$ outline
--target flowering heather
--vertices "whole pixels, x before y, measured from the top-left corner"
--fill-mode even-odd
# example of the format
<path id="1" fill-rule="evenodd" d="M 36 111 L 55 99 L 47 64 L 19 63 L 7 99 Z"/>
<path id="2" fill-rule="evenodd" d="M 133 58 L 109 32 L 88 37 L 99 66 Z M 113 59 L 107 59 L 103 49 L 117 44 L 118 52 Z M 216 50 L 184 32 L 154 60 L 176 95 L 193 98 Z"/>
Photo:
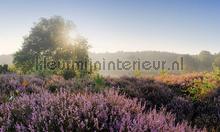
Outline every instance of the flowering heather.
<path id="1" fill-rule="evenodd" d="M 68 80 L 65 80 L 63 77 L 54 75 L 54 76 L 49 77 L 45 79 L 46 85 L 45 83 L 45 88 L 52 92 L 55 92 L 61 90 L 59 89 L 64 89 L 72 92 L 77 91 L 92 91 L 93 88 L 95 84 L 94 83 L 90 78 L 76 78 Z"/>
<path id="2" fill-rule="evenodd" d="M 26 88 L 34 86 L 39 87 L 45 86 L 44 85 L 45 81 L 42 79 L 38 77 L 30 76 L 24 76 L 13 74 L 6 74 L 4 75 L 0 75 L 0 83 L 1 81 L 0 86 L 1 90 L 3 89 L 7 90 L 11 90 L 15 89 L 14 90 L 21 88 L 25 89 Z"/>
<path id="3" fill-rule="evenodd" d="M 119 89 L 120 93 L 124 93 L 129 97 L 134 97 L 146 101 L 147 99 L 149 107 L 154 107 L 155 105 L 158 107 L 160 107 L 167 104 L 171 101 L 175 94 L 173 93 L 172 93 L 171 89 L 164 84 L 162 83 L 160 83 L 152 79 L 146 78 L 135 78 L 124 77 L 115 79 L 110 78 L 107 78 L 106 81 L 108 86 L 109 84 L 109 87 L 114 87 L 118 89 Z"/>
<path id="4" fill-rule="evenodd" d="M 4 75 L 0 75 L 0 104 L 7 101 L 8 100 L 12 99 L 21 93 L 37 93 L 41 91 L 44 85 L 45 81 L 40 78 L 35 77 L 31 76 L 21 76 L 14 74 L 8 74 Z"/>
<path id="5" fill-rule="evenodd" d="M 148 78 L 134 78 L 130 77 L 112 78 L 106 78 L 106 83 L 109 87 L 113 87 L 123 93 L 130 98 L 137 98 L 142 101 L 146 102 L 146 112 L 151 108 L 157 107 L 157 109 L 162 107 L 166 107 L 167 111 L 168 111 L 176 115 L 176 122 L 181 122 L 179 121 L 187 120 L 191 125 L 200 127 L 201 128 L 205 127 L 211 131 L 220 131 L 220 115 L 219 117 L 220 109 L 219 100 L 220 94 L 219 89 L 214 89 L 208 94 L 207 98 L 200 100 L 192 100 L 189 93 L 185 91 L 190 87 L 187 86 L 193 86 L 195 85 L 193 80 L 202 79 L 204 78 L 204 75 L 199 74 L 175 75 L 167 75 L 165 79 L 170 81 L 168 82 L 163 82 L 163 80 Z"/>
<path id="6" fill-rule="evenodd" d="M 112 78 L 103 78 L 100 83 L 99 79 L 94 80 L 94 78 L 75 78 L 66 80 L 59 76 L 43 77 L 36 76 L 18 75 L 12 74 L 4 75 L 0 75 L 0 105 L 10 104 L 22 96 L 24 98 L 26 95 L 31 101 L 32 99 L 36 100 L 36 97 L 31 96 L 54 96 L 57 98 L 58 94 L 60 97 L 60 91 L 64 89 L 70 93 L 79 93 L 90 92 L 95 93 L 100 91 L 95 90 L 97 86 L 100 86 L 102 90 L 107 87 L 107 88 L 114 89 L 118 90 L 120 95 L 124 95 L 129 98 L 133 99 L 137 98 L 143 104 L 145 104 L 144 109 L 145 112 L 149 112 L 149 110 L 156 107 L 157 111 L 164 107 L 165 107 L 167 112 L 170 112 L 175 115 L 175 123 L 179 123 L 185 120 L 189 122 L 192 126 L 196 126 L 200 128 L 206 128 L 211 131 L 211 130 L 220 131 L 220 115 L 219 117 L 220 109 L 220 103 L 219 99 L 220 95 L 220 88 L 211 89 L 209 93 L 203 98 L 199 100 L 192 100 L 190 93 L 185 91 L 190 87 L 200 83 L 197 83 L 193 80 L 204 80 L 204 74 L 198 73 L 199 74 L 193 73 L 194 74 L 179 75 L 181 76 L 173 75 L 166 75 L 167 78 L 164 76 L 153 78 L 136 78 L 132 77 Z M 217 82 L 216 78 L 208 77 L 208 82 Z M 206 87 L 206 84 L 201 82 L 202 86 Z M 16 107 L 19 108 L 20 104 Z M 170 80 L 167 82 L 164 80 Z M 57 94 L 56 96 L 52 94 Z"/>
<path id="7" fill-rule="evenodd" d="M 68 92 L 61 92 L 56 94 L 52 94 L 47 92 L 40 94 L 23 95 L 16 100 L 7 103 L 0 106 L 0 124 L 1 128 L 0 131 L 21 131 L 19 132 L 28 131 L 79 131 L 129 131 L 134 132 L 155 131 L 153 132 L 159 131 L 182 132 L 201 131 L 197 129 L 193 129 L 185 123 L 181 123 L 176 125 L 174 121 L 175 119 L 173 115 L 166 113 L 162 109 L 159 113 L 154 109 L 146 113 L 143 112 L 144 106 L 141 105 L 141 103 L 134 99 L 135 100 L 128 99 L 120 95 L 116 92 L 112 91 L 109 91 L 102 94 L 87 93 L 81 94 L 72 94 Z"/>
<path id="8" fill-rule="evenodd" d="M 84 91 L 88 90 L 92 91 L 92 89 L 94 85 L 92 81 L 88 78 L 80 78 L 68 80 L 66 80 L 59 76 L 53 76 L 45 78 L 34 76 L 21 75 L 11 74 L 8 74 L 4 75 L 0 75 L 0 104 L 5 101 L 2 100 L 7 100 L 11 98 L 15 98 L 17 96 L 22 93 L 38 93 L 43 91 L 41 90 L 48 90 L 52 92 L 57 91 L 62 88 L 71 91 Z"/>

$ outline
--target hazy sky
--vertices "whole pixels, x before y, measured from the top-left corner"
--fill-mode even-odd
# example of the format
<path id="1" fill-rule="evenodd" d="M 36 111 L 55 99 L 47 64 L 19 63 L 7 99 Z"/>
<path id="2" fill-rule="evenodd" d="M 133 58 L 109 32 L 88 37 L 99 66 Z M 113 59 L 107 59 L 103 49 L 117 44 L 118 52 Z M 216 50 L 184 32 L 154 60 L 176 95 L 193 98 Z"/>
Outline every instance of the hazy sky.
<path id="1" fill-rule="evenodd" d="M 33 25 L 33 23 L 38 21 L 40 17 L 48 17 L 56 15 L 62 16 L 66 19 L 73 21 L 77 27 L 77 31 L 83 36 L 87 38 L 91 46 L 92 46 L 91 51 L 100 52 L 114 52 L 119 50 L 130 51 L 150 50 L 175 52 L 180 53 L 186 53 L 195 54 L 202 50 L 210 50 L 212 53 L 220 51 L 220 0 L 58 0 L 2 0 L 0 4 L 0 54 L 8 54 L 13 53 L 21 47 L 23 40 L 23 36 L 27 35 Z"/>

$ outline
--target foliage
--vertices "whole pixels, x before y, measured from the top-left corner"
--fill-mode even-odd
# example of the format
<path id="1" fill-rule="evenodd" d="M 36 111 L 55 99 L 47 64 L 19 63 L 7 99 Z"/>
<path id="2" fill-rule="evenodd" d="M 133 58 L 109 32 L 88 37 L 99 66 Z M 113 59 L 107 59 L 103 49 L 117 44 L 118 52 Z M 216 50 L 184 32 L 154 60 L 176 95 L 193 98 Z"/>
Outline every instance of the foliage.
<path id="1" fill-rule="evenodd" d="M 165 85 L 161 83 L 155 81 L 151 79 L 138 78 L 130 77 L 132 78 L 126 77 L 121 77 L 123 78 L 115 79 L 107 78 L 106 83 L 109 87 L 119 88 L 120 93 L 124 93 L 129 97 L 133 97 L 141 99 L 148 102 L 147 106 L 153 107 L 156 105 L 157 107 L 161 107 L 161 106 L 166 104 L 170 102 L 174 95 L 170 89 Z"/>
<path id="2" fill-rule="evenodd" d="M 201 66 L 199 59 L 197 57 L 189 55 L 184 55 L 183 57 L 182 55 L 184 62 L 183 68 L 184 72 L 188 73 L 187 72 L 197 71 L 200 71 L 201 69 L 200 68 L 200 64 Z M 206 67 L 206 69 L 209 69 L 209 67 Z"/>
<path id="3" fill-rule="evenodd" d="M 220 54 L 218 54 L 214 60 L 214 65 L 217 65 L 215 66 L 220 67 Z"/>
<path id="4" fill-rule="evenodd" d="M 79 131 L 132 131 L 136 132 L 143 131 L 202 131 L 197 129 L 193 129 L 185 123 L 175 124 L 175 120 L 174 116 L 169 113 L 166 114 L 163 110 L 158 112 L 154 109 L 146 113 L 143 111 L 143 107 L 140 103 L 135 100 L 131 100 L 119 95 L 115 92 L 109 91 L 102 94 L 73 94 L 66 92 L 62 92 L 54 95 L 46 92 L 42 94 L 23 95 L 14 101 L 0 106 L 0 115 L 1 119 L 0 121 L 1 131 L 70 131 L 74 130 Z"/>
<path id="5" fill-rule="evenodd" d="M 201 65 L 200 66 L 201 71 L 202 70 L 206 70 L 208 67 L 208 71 L 211 71 L 212 69 L 212 64 L 214 60 L 214 56 L 208 51 L 201 51 L 199 55 L 198 56 L 198 60 L 199 60 Z"/>
<path id="6" fill-rule="evenodd" d="M 169 88 L 178 95 L 183 96 L 188 96 L 189 94 L 188 88 L 189 88 L 193 87 L 194 83 L 194 80 L 203 80 L 204 76 L 204 73 L 190 73 L 192 74 L 188 74 L 176 75 L 169 74 L 162 76 L 158 76 L 154 77 L 154 79 L 165 84 L 169 86 Z"/>
<path id="7" fill-rule="evenodd" d="M 95 86 L 95 91 L 99 92 L 104 90 L 105 86 L 105 81 L 104 77 L 99 74 L 96 74 L 96 76 L 95 74 L 93 78 Z"/>
<path id="8" fill-rule="evenodd" d="M 99 75 L 91 77 L 78 78 L 74 78 L 66 80 L 61 76 L 48 76 L 44 77 L 27 75 L 24 76 L 12 74 L 0 75 L 0 105 L 10 104 L 15 101 L 22 96 L 42 95 L 42 94 L 47 93 L 51 95 L 59 95 L 63 91 L 67 91 L 69 94 L 86 93 L 93 96 L 97 92 L 101 95 L 104 88 L 108 88 L 116 90 L 120 93 L 118 94 L 125 96 L 131 100 L 138 100 L 141 105 L 145 104 L 143 111 L 148 112 L 156 107 L 156 110 L 159 111 L 164 107 L 166 108 L 166 112 L 170 112 L 175 115 L 175 123 L 179 123 L 186 120 L 193 126 L 198 126 L 196 127 L 202 128 L 206 127 L 208 130 L 212 130 L 219 131 L 220 121 L 219 113 L 220 111 L 220 92 L 220 88 L 217 79 L 217 72 L 206 74 L 208 73 L 197 73 L 182 75 L 181 76 L 175 75 L 165 75 L 160 77 L 152 78 L 137 78 L 133 77 L 111 78 L 105 78 Z M 195 86 L 195 80 L 204 80 L 204 78 L 208 79 L 209 83 L 215 84 L 215 88 L 211 89 L 201 97 L 200 95 L 198 99 L 193 100 L 190 92 L 185 90 L 192 88 L 190 87 Z M 200 82 L 196 88 L 200 89 L 201 85 L 205 82 Z"/>
<path id="9" fill-rule="evenodd" d="M 207 95 L 219 86 L 220 82 L 220 71 L 218 67 L 213 66 L 213 71 L 209 73 L 204 73 L 203 78 L 198 78 L 193 80 L 192 82 L 193 82 L 192 86 L 188 87 L 187 90 L 189 92 L 191 97 L 195 100 L 196 99 L 200 99 Z"/>
<path id="10" fill-rule="evenodd" d="M 4 74 L 8 72 L 9 72 L 8 65 L 4 64 L 6 65 L 0 65 L 0 74 Z"/>
<path id="11" fill-rule="evenodd" d="M 73 70 L 64 70 L 63 73 L 63 78 L 66 80 L 71 79 L 75 77 L 76 77 L 76 72 Z"/>
<path id="12" fill-rule="evenodd" d="M 220 124 L 219 126 L 220 122 L 219 113 L 220 107 L 218 107 L 214 105 L 207 103 L 203 101 L 196 101 L 194 104 L 194 112 L 193 116 L 194 116 L 191 120 L 191 121 L 193 124 L 197 124 L 197 126 L 203 126 L 207 128 L 211 131 L 211 130 L 214 131 L 220 131 Z"/>
<path id="13" fill-rule="evenodd" d="M 169 72 L 168 71 L 163 69 L 163 70 L 160 71 L 160 76 L 165 76 L 169 74 Z"/>
<path id="14" fill-rule="evenodd" d="M 193 97 L 191 98 L 195 100 L 198 99 L 202 97 L 215 88 L 217 87 L 212 83 L 211 83 L 207 77 L 206 77 L 202 79 L 198 79 L 194 80 L 193 85 L 193 86 L 187 89 L 190 94 L 190 96 Z"/>
<path id="15" fill-rule="evenodd" d="M 220 78 L 220 67 L 219 67 L 214 64 L 213 66 L 213 70 L 211 74 L 212 74 L 213 78 L 218 81 L 219 84 Z"/>
<path id="16" fill-rule="evenodd" d="M 176 122 L 179 122 L 185 120 L 192 121 L 190 120 L 194 117 L 192 117 L 194 113 L 193 112 L 194 108 L 193 106 L 193 102 L 190 101 L 182 97 L 174 97 L 166 106 L 167 110 L 171 112 L 171 113 L 175 113 L 176 117 Z"/>
<path id="17" fill-rule="evenodd" d="M 143 76 L 142 75 L 141 71 L 140 70 L 136 70 L 133 72 L 133 76 L 138 78 L 139 77 Z"/>
<path id="18" fill-rule="evenodd" d="M 54 64 L 55 68 L 48 67 L 45 70 L 45 64 L 39 63 L 46 58 L 47 62 L 55 61 L 64 62 L 68 61 L 75 62 L 88 60 L 88 47 L 89 49 L 88 42 L 84 38 L 80 37 L 74 40 L 69 36 L 70 31 L 74 28 L 74 26 L 71 21 L 66 21 L 61 17 L 55 16 L 48 19 L 43 18 L 37 23 L 34 26 L 31 30 L 29 36 L 25 37 L 23 45 L 21 50 L 15 53 L 13 61 L 17 69 L 25 73 L 41 72 L 49 69 L 58 74 L 63 70 Z M 81 77 L 82 75 L 87 74 L 86 69 L 79 69 Z M 35 68 L 40 67 L 42 68 Z"/>
<path id="19" fill-rule="evenodd" d="M 218 113 L 220 112 L 219 94 L 220 92 L 215 92 L 217 87 L 214 87 L 205 92 L 203 97 L 195 100 L 191 99 L 193 97 L 188 90 L 193 86 L 195 86 L 195 80 L 203 80 L 204 78 L 208 78 L 210 84 L 215 84 L 216 80 L 212 76 L 211 74 L 199 73 L 192 73 L 194 74 L 176 75 L 166 75 L 154 78 L 155 79 L 149 78 L 130 78 L 126 77 L 118 78 L 107 78 L 106 84 L 115 88 L 115 89 L 119 89 L 120 93 L 124 94 L 128 97 L 133 98 L 137 98 L 142 101 L 146 102 L 146 111 L 149 108 L 153 108 L 157 105 L 157 109 L 161 108 L 162 106 L 167 108 L 168 111 L 176 115 L 176 122 L 179 122 L 185 120 L 189 121 L 193 126 L 197 126 L 201 128 L 205 127 L 209 130 L 219 131 L 220 129 L 218 126 L 220 126 L 220 118 Z M 203 85 L 206 86 L 206 82 L 200 82 L 203 84 L 197 83 L 198 87 L 194 87 L 200 89 Z M 208 99 L 207 95 L 213 95 Z M 201 91 L 195 94 L 200 95 Z M 200 109 L 203 108 L 203 110 Z"/>
<path id="20" fill-rule="evenodd" d="M 64 89 L 72 92 L 87 91 L 93 92 L 97 90 L 95 90 L 95 85 L 94 81 L 90 78 L 89 77 L 79 78 L 75 78 L 67 80 L 66 81 L 63 77 L 54 75 L 54 76 L 49 77 L 45 78 L 46 83 L 45 86 L 46 89 L 51 89 L 52 91 L 50 92 L 58 92 L 62 89 Z M 53 90 L 54 89 L 56 90 Z"/>
<path id="21" fill-rule="evenodd" d="M 18 73 L 18 71 L 14 65 L 9 65 L 8 68 L 8 73 Z"/>
<path id="22" fill-rule="evenodd" d="M 201 53 L 196 55 L 190 55 L 171 53 L 167 52 L 147 51 L 142 51 L 140 52 L 126 52 L 106 53 L 89 53 L 89 57 L 93 60 L 97 61 L 102 62 L 104 57 L 106 61 L 107 60 L 118 61 L 115 59 L 119 58 L 122 60 L 126 60 L 131 62 L 133 61 L 137 61 L 138 57 L 141 61 L 150 60 L 148 61 L 161 60 L 166 60 L 167 64 L 173 64 L 172 63 L 173 61 L 178 60 L 183 57 L 183 72 L 182 70 L 178 71 L 177 70 L 173 71 L 172 72 L 180 74 L 181 73 L 197 72 L 210 71 L 212 70 L 212 65 L 213 63 L 217 66 L 219 67 L 220 58 L 220 54 L 209 54 L 201 55 L 205 53 Z M 101 71 L 103 75 L 119 76 L 128 75 L 133 75 L 133 71 L 126 71 L 128 70 L 123 71 L 119 70 L 121 71 Z M 12 64 L 13 56 L 11 55 L 0 55 L 0 64 L 7 64 L 11 65 Z M 158 70 L 157 72 L 153 71 L 146 71 L 142 69 L 140 69 L 143 74 L 152 75 L 158 74 Z M 77 40 L 71 41 L 75 45 L 80 42 L 80 43 L 84 43 L 78 39 L 78 43 Z M 164 67 L 166 68 L 165 69 L 169 68 L 169 65 L 168 65 Z M 68 58 L 68 56 L 64 57 L 62 58 Z M 210 60 L 206 61 L 205 58 Z M 82 40 L 86 40 L 84 39 L 82 38 Z M 74 27 L 73 30 L 74 32 Z"/>
<path id="23" fill-rule="evenodd" d="M 29 76 L 21 76 L 13 74 L 8 74 L 4 75 L 1 75 L 0 78 L 0 104 L 8 101 L 11 100 L 15 99 L 15 97 L 20 95 L 21 94 L 25 93 L 28 94 L 34 93 L 38 93 L 42 90 L 43 84 L 44 86 L 45 81 L 40 78 Z"/>

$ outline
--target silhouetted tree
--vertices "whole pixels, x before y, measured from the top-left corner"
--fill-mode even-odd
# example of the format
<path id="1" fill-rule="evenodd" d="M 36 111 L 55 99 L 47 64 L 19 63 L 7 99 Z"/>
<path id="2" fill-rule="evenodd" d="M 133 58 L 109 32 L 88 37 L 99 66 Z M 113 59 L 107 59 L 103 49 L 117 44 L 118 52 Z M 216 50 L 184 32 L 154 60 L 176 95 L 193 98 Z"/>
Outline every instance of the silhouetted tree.
<path id="1" fill-rule="evenodd" d="M 186 72 L 199 71 L 199 64 L 198 59 L 197 59 L 194 57 L 190 55 L 184 55 L 183 58 L 184 59 L 183 66 L 183 70 Z"/>
<path id="2" fill-rule="evenodd" d="M 199 55 L 198 54 L 198 58 L 200 62 L 200 66 L 201 70 L 212 70 L 212 64 L 214 60 L 214 56 L 208 51 L 201 51 Z"/>
<path id="3" fill-rule="evenodd" d="M 43 57 L 47 57 L 47 59 L 60 60 L 71 60 L 73 61 L 81 59 L 88 59 L 88 48 L 89 48 L 87 40 L 81 37 L 77 39 L 73 40 L 69 35 L 71 30 L 75 28 L 74 24 L 70 21 L 65 21 L 62 17 L 58 16 L 55 16 L 48 19 L 44 18 L 41 18 L 39 22 L 35 24 L 33 28 L 31 28 L 31 30 L 28 36 L 24 38 L 24 42 L 22 46 L 22 49 L 15 53 L 13 62 L 18 69 L 24 73 L 27 73 L 34 72 L 35 68 L 34 66 L 35 62 L 35 58 L 38 56 Z"/>
<path id="4" fill-rule="evenodd" d="M 220 54 L 219 54 L 215 57 L 214 64 L 215 66 L 220 67 Z"/>
<path id="5" fill-rule="evenodd" d="M 9 72 L 8 67 L 8 65 L 4 64 L 5 65 L 0 65 L 0 74 L 4 74 L 8 72 Z"/>

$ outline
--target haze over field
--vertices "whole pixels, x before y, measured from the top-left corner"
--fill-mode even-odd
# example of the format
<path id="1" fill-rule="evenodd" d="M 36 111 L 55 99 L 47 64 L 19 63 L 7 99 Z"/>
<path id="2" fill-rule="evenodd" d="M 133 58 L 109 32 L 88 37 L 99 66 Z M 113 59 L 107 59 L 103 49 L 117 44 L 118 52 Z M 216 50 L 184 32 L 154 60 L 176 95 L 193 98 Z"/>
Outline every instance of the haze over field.
<path id="1" fill-rule="evenodd" d="M 141 0 L 136 2 L 132 0 L 122 1 L 101 1 L 95 0 L 91 1 L 87 0 L 75 0 L 71 1 L 67 0 L 61 1 L 57 0 L 49 1 L 40 0 L 36 1 L 32 0 L 28 1 L 23 0 L 17 1 L 8 0 L 8 1 L 1 2 L 0 7 L 1 16 L 0 33 L 0 55 L 5 54 L 10 54 L 14 53 L 21 48 L 23 41 L 23 37 L 27 35 L 34 22 L 36 22 L 42 17 L 50 17 L 56 15 L 64 17 L 65 19 L 73 21 L 76 27 L 71 36 L 81 35 L 87 38 L 89 43 L 92 47 L 89 51 L 94 52 L 99 52 L 134 51 L 150 50 L 157 51 L 168 51 L 168 52 L 196 54 L 203 50 L 207 50 L 213 53 L 218 53 L 220 48 L 220 19 L 219 15 L 220 11 L 220 1 L 214 0 L 189 0 L 185 1 L 169 0 L 164 1 L 162 0 L 149 0 L 145 1 Z"/>

